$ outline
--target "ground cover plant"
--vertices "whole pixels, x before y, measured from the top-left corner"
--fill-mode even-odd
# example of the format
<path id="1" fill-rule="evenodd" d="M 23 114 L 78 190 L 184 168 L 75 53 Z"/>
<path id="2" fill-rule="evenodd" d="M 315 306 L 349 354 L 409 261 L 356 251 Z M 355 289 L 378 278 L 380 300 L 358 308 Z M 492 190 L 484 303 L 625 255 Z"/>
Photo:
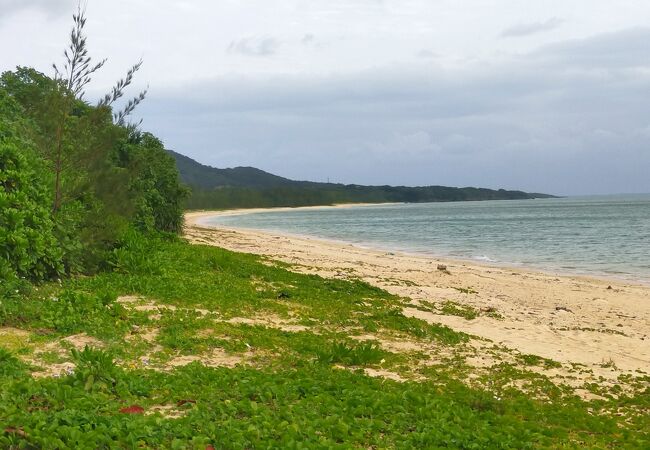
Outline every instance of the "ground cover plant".
<path id="1" fill-rule="evenodd" d="M 359 281 L 333 280 L 295 273 L 252 255 L 236 254 L 214 247 L 190 245 L 173 236 L 150 237 L 131 232 L 110 255 L 111 271 L 40 285 L 3 299 L 0 308 L 0 446 L 7 448 L 415 448 L 543 448 L 547 447 L 642 448 L 648 445 L 648 379 L 636 378 L 636 393 L 599 392 L 603 399 L 585 403 L 572 390 L 526 368 L 554 365 L 528 354 L 521 357 L 523 364 L 498 363 L 476 383 L 466 381 L 471 368 L 460 355 L 470 347 L 472 337 L 400 314 L 406 301 Z"/>

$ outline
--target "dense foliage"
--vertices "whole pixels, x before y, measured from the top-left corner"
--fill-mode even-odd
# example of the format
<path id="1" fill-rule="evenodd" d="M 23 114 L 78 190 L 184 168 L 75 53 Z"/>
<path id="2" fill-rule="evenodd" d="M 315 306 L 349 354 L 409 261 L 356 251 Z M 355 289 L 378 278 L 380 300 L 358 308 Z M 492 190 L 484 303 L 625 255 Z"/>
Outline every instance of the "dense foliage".
<path id="1" fill-rule="evenodd" d="M 141 231 L 160 231 L 177 233 L 181 230 L 183 223 L 183 201 L 189 194 L 189 190 L 180 183 L 178 171 L 174 160 L 165 150 L 162 142 L 150 133 L 136 133 L 120 147 L 117 158 L 119 165 L 128 169 L 130 177 L 129 191 L 135 207 L 134 222 Z"/>
<path id="2" fill-rule="evenodd" d="M 150 134 L 139 132 L 135 126 L 115 123 L 112 107 L 106 104 L 92 105 L 82 99 L 78 91 L 71 90 L 64 79 L 48 77 L 31 68 L 20 67 L 13 71 L 4 72 L 0 78 L 0 208 L 0 276 L 5 280 L 21 277 L 37 281 L 59 276 L 65 273 L 93 272 L 106 266 L 107 255 L 128 229 L 135 228 L 147 232 L 178 232 L 182 224 L 182 203 L 187 195 L 186 189 L 181 185 L 173 159 L 165 151 L 161 142 Z"/>
<path id="3" fill-rule="evenodd" d="M 45 184 L 46 178 L 41 175 L 44 171 L 44 167 L 35 154 L 32 143 L 21 137 L 20 129 L 26 126 L 20 117 L 18 105 L 2 91 L 0 93 L 0 279 L 7 280 L 18 277 L 24 277 L 40 279 L 58 275 L 63 269 L 61 261 L 62 257 L 54 232 L 54 224 L 50 217 L 51 198 Z"/>
<path id="4" fill-rule="evenodd" d="M 440 186 L 407 187 L 403 186 L 368 186 L 310 182 L 289 180 L 251 167 L 239 167 L 232 169 L 219 169 L 203 165 L 185 156 L 174 152 L 170 152 L 176 160 L 182 180 L 192 188 L 192 193 L 187 206 L 192 209 L 215 209 L 261 207 L 326 205 L 339 203 L 430 202 L 500 200 L 547 198 L 552 196 L 542 194 L 468 187 L 460 188 Z"/>

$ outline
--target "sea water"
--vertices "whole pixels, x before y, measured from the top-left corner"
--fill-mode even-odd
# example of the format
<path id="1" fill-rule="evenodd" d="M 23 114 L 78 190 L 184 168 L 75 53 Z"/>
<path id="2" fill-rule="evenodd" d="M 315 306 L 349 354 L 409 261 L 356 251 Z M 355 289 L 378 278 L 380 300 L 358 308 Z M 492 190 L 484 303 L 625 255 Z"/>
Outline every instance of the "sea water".
<path id="1" fill-rule="evenodd" d="M 234 227 L 273 231 L 336 240 L 374 248 L 481 262 L 494 265 L 517 266 L 567 273 L 614 277 L 650 283 L 650 195 L 635 195 L 523 200 L 378 205 L 341 208 L 296 209 L 207 218 L 206 223 Z"/>

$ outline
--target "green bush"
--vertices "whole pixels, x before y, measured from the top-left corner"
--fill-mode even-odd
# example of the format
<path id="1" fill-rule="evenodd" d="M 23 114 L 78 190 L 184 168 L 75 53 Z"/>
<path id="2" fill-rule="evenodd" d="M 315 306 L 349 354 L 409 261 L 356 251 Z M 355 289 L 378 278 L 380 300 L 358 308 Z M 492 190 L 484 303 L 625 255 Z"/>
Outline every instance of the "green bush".
<path id="1" fill-rule="evenodd" d="M 177 233 L 181 230 L 183 223 L 183 203 L 189 194 L 189 190 L 180 183 L 179 175 L 174 158 L 165 151 L 162 142 L 150 133 L 137 133 L 133 133 L 126 144 L 122 145 L 118 153 L 118 165 L 127 169 L 130 175 L 130 186 L 131 196 L 135 204 L 135 213 L 133 219 L 133 224 L 142 231 L 156 231 Z"/>
<path id="2" fill-rule="evenodd" d="M 346 343 L 338 342 L 325 349 L 320 350 L 317 354 L 317 361 L 321 363 L 330 364 L 337 364 L 339 363 L 354 366 L 360 366 L 376 364 L 380 362 L 386 354 L 377 344 L 370 342 L 364 343 L 354 346 L 347 345 Z"/>
<path id="3" fill-rule="evenodd" d="M 121 371 L 115 364 L 111 354 L 100 349 L 94 349 L 87 346 L 81 351 L 72 348 L 72 356 L 75 363 L 75 370 L 72 378 L 74 386 L 83 386 L 85 391 L 113 391 L 118 381 Z"/>
<path id="4" fill-rule="evenodd" d="M 137 231 L 129 230 L 123 237 L 113 250 L 108 260 L 109 264 L 115 272 L 119 273 L 135 275 L 158 275 L 161 271 L 161 263 L 158 258 L 157 246 L 158 244 L 156 237 L 149 235 L 145 235 Z"/>
<path id="5" fill-rule="evenodd" d="M 95 273 L 110 267 L 107 260 L 128 229 L 134 227 L 143 232 L 180 232 L 183 222 L 183 202 L 189 192 L 180 182 L 174 159 L 165 151 L 162 143 L 151 134 L 139 132 L 135 127 L 114 123 L 110 107 L 94 107 L 61 88 L 56 81 L 31 68 L 19 68 L 12 72 L 4 72 L 0 78 L 0 180 L 4 189 L 0 198 L 0 224 L 4 233 L 0 236 L 0 275 L 5 279 L 22 276 L 38 280 L 64 273 Z"/>
<path id="6" fill-rule="evenodd" d="M 47 171 L 32 149 L 30 143 L 17 135 L 18 108 L 10 98 L 0 90 L 0 279 L 5 280 L 18 277 L 40 280 L 57 276 L 63 271 L 62 254 L 54 234 L 54 223 L 50 217 L 52 200 L 47 191 L 45 183 Z"/>

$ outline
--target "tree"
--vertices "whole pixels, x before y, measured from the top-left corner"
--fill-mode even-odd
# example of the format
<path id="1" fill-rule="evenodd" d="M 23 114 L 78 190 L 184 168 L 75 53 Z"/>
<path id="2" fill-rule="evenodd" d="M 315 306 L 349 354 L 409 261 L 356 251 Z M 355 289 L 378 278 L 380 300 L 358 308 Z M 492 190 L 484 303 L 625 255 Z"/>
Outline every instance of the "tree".
<path id="1" fill-rule="evenodd" d="M 181 231 L 183 223 L 183 203 L 189 195 L 189 189 L 181 184 L 177 167 L 174 158 L 166 152 L 161 141 L 150 133 L 133 133 L 130 139 L 120 148 L 118 164 L 128 169 L 131 176 L 130 192 L 136 203 L 136 209 L 133 221 L 140 230 L 147 231 L 160 231 L 176 233 Z"/>
<path id="2" fill-rule="evenodd" d="M 106 59 L 102 59 L 99 63 L 93 64 L 86 45 L 87 39 L 83 31 L 86 23 L 85 10 L 79 5 L 77 11 L 73 16 L 73 26 L 68 47 L 64 52 L 65 60 L 62 71 L 54 64 L 56 87 L 60 98 L 59 107 L 51 110 L 57 119 L 51 155 L 55 176 L 53 213 L 57 213 L 61 206 L 63 199 L 62 177 L 67 165 L 74 165 L 77 170 L 79 163 L 96 164 L 105 152 L 104 147 L 88 139 L 85 146 L 71 145 L 67 142 L 68 132 L 67 127 L 69 118 L 75 111 L 75 107 L 86 106 L 82 101 L 85 94 L 85 87 L 91 80 L 93 74 L 104 66 Z M 90 121 L 95 122 L 104 120 L 110 116 L 110 106 L 123 95 L 124 91 L 132 82 L 134 75 L 142 65 L 141 60 L 129 70 L 125 78 L 118 81 L 110 93 L 104 96 L 94 109 L 86 108 L 86 117 L 91 116 Z M 124 109 L 113 116 L 117 125 L 124 125 L 126 118 L 146 96 L 146 90 L 127 103 Z M 69 149 L 77 150 L 76 154 Z M 73 135 L 78 137 L 79 133 Z"/>
<path id="3" fill-rule="evenodd" d="M 35 179 L 31 191 L 22 183 L 21 191 L 5 189 L 15 201 L 29 202 L 31 197 L 39 205 L 37 213 L 49 210 L 52 219 L 33 226 L 46 237 L 52 235 L 56 241 L 49 241 L 52 248 L 60 248 L 62 254 L 60 259 L 66 272 L 88 272 L 101 268 L 105 263 L 106 252 L 114 247 L 128 228 L 134 225 L 144 231 L 179 231 L 182 225 L 182 202 L 187 192 L 180 184 L 174 161 L 165 152 L 162 143 L 152 135 L 138 131 L 139 124 L 130 124 L 125 120 L 146 96 L 146 89 L 125 104 L 122 110 L 114 111 L 114 106 L 132 82 L 142 63 L 138 61 L 95 106 L 84 100 L 86 85 L 91 81 L 92 75 L 104 65 L 105 59 L 95 65 L 88 55 L 84 28 L 86 21 L 82 8 L 76 12 L 69 47 L 64 51 L 65 61 L 61 70 L 55 65 L 55 75 L 53 79 L 31 68 L 19 67 L 14 72 L 6 72 L 0 77 L 0 90 L 6 100 L 20 110 L 24 118 L 12 136 L 22 140 L 4 149 L 3 155 L 7 163 L 0 167 L 0 177 L 19 176 L 25 181 L 24 173 Z M 61 265 L 53 266 L 54 272 L 60 273 Z M 2 118 L 10 117 L 8 112 L 0 111 Z M 23 192 L 22 200 L 15 200 L 15 196 Z M 51 203 L 43 210 L 43 200 Z M 12 167 L 19 167 L 18 173 Z"/>

